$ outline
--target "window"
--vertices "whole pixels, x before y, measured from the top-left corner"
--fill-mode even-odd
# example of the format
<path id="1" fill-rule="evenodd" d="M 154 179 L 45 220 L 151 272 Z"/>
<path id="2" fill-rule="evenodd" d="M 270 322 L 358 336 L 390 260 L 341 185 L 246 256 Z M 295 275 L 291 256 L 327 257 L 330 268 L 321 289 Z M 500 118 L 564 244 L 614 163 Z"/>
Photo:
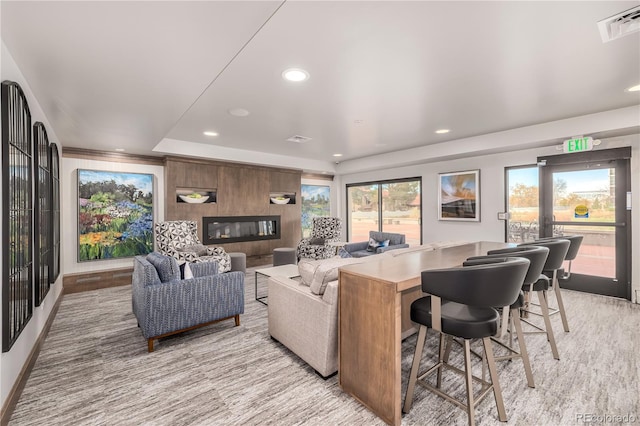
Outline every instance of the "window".
<path id="1" fill-rule="evenodd" d="M 507 192 L 506 208 L 508 213 L 508 218 L 506 222 L 506 241 L 516 243 L 536 240 L 539 235 L 539 189 L 538 166 L 520 166 L 518 167 L 509 167 L 505 169 L 505 177 Z"/>
<path id="2" fill-rule="evenodd" d="M 347 185 L 347 202 L 348 216 L 347 235 L 348 241 L 364 241 L 368 239 L 370 230 L 405 234 L 407 244 L 416 245 L 422 244 L 421 211 L 421 178 L 402 179 Z"/>

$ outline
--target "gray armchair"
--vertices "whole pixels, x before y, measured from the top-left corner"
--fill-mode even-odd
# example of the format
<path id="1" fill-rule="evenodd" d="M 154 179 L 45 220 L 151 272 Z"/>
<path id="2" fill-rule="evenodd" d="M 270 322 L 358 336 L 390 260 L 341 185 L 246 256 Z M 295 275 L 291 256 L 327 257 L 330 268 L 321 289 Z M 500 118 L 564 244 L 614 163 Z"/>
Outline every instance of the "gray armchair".
<path id="1" fill-rule="evenodd" d="M 410 247 L 405 242 L 405 235 L 403 234 L 383 232 L 373 231 L 369 231 L 369 241 L 348 243 L 344 246 L 344 250 L 349 253 L 353 257 L 364 257 L 385 252 L 391 250 Z M 370 242 L 372 239 L 378 242 L 389 240 L 389 242 L 387 246 L 372 247 L 369 249 Z"/>
<path id="2" fill-rule="evenodd" d="M 197 223 L 194 221 L 177 220 L 179 221 L 168 221 L 156 223 L 155 228 L 156 248 L 161 254 L 173 257 L 179 261 L 196 262 L 209 262 L 214 261 L 218 262 L 219 268 L 221 273 L 227 272 L 231 270 L 231 260 L 229 254 L 221 247 L 210 247 L 202 245 L 197 233 Z"/>
<path id="3" fill-rule="evenodd" d="M 153 252 L 146 256 L 135 256 L 134 261 L 134 270 L 132 280 L 132 307 L 143 335 L 148 340 L 148 351 L 152 352 L 154 348 L 154 340 L 160 338 L 224 320 L 234 318 L 236 327 L 240 324 L 240 314 L 244 313 L 244 282 L 245 274 L 241 272 L 218 273 L 218 262 L 205 262 L 190 264 L 194 278 L 181 280 L 179 267 L 175 258 Z"/>

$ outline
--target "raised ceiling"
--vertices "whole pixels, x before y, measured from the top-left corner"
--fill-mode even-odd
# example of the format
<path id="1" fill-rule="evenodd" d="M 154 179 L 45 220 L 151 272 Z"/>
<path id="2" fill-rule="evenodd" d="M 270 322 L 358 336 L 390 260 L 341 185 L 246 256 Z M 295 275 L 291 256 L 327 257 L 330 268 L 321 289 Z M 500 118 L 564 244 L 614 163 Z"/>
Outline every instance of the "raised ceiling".
<path id="1" fill-rule="evenodd" d="M 338 153 L 343 161 L 507 130 L 640 104 L 640 92 L 625 92 L 625 88 L 640 84 L 640 32 L 603 44 L 596 22 L 640 4 L 636 1 L 503 2 L 293 1 L 219 1 L 1 2 L 2 39 L 35 94 L 62 145 L 111 151 L 119 147 L 138 154 L 180 153 L 182 146 L 216 157 L 216 149 L 240 161 L 257 153 L 267 160 L 279 156 L 280 160 L 333 164 Z M 293 83 L 281 79 L 283 69 L 300 66 L 311 74 L 307 82 Z M 313 138 L 304 144 L 285 141 L 294 134 Z M 231 108 L 244 108 L 251 114 L 242 118 L 228 114 Z M 452 129 L 448 135 L 434 134 L 440 128 Z M 217 137 L 204 136 L 203 131 L 216 131 Z"/>

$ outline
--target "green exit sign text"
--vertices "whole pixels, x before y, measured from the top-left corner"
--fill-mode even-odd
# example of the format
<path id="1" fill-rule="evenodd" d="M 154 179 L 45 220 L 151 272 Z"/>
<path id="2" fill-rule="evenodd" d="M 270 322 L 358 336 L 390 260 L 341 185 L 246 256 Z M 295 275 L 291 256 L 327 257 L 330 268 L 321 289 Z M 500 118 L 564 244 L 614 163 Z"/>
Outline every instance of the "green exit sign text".
<path id="1" fill-rule="evenodd" d="M 593 149 L 593 141 L 592 137 L 581 137 L 577 138 L 573 138 L 568 140 L 563 141 L 563 153 L 571 153 L 578 152 L 589 151 Z"/>

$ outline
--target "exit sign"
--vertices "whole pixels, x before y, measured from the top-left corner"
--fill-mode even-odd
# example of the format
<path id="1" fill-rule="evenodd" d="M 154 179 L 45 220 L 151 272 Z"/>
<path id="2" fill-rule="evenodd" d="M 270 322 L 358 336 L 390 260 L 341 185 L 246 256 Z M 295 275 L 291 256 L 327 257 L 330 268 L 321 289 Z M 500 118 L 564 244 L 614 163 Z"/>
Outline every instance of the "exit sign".
<path id="1" fill-rule="evenodd" d="M 593 137 L 580 137 L 578 138 L 574 138 L 567 140 L 563 141 L 563 153 L 571 153 L 578 152 L 589 151 L 593 149 Z"/>

